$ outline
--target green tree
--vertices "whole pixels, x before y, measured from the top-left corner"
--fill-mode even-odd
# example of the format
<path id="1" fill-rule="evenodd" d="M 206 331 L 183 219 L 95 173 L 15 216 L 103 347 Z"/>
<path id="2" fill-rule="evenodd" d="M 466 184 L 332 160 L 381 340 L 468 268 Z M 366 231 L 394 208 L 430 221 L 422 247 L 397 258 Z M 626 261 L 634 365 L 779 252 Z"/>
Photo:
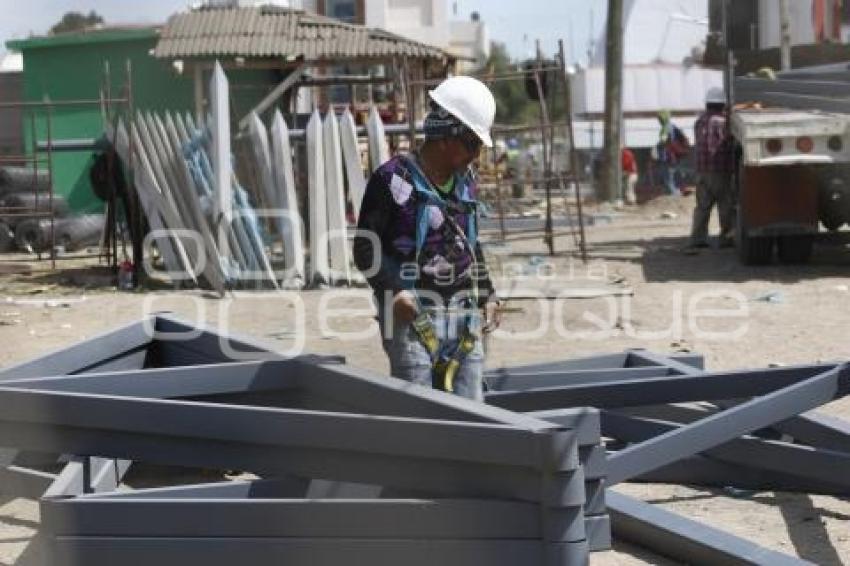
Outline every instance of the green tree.
<path id="1" fill-rule="evenodd" d="M 534 106 L 526 94 L 522 80 L 503 80 L 489 84 L 497 103 L 496 123 L 515 124 L 525 122 L 529 116 L 534 116 L 536 111 Z M 484 66 L 476 74 L 497 76 L 515 72 L 519 69 L 519 65 L 511 60 L 504 43 L 492 42 L 490 55 Z"/>
<path id="2" fill-rule="evenodd" d="M 104 24 L 104 19 L 93 10 L 86 15 L 80 12 L 72 11 L 65 13 L 60 21 L 50 29 L 50 35 L 81 30 L 100 24 Z"/>
<path id="3" fill-rule="evenodd" d="M 497 102 L 496 122 L 503 124 L 531 124 L 539 122 L 540 108 L 539 101 L 529 98 L 523 77 L 495 82 L 488 84 Z M 511 59 L 504 44 L 493 41 L 488 61 L 475 74 L 485 77 L 489 75 L 495 76 L 516 73 L 525 69 L 527 64 L 536 64 L 536 61 L 528 62 L 515 61 Z M 550 116 L 553 121 L 564 116 L 564 98 L 562 85 L 558 77 L 554 72 L 550 72 L 548 77 L 547 100 Z M 554 66 L 553 61 L 544 61 L 543 65 L 548 68 Z"/>

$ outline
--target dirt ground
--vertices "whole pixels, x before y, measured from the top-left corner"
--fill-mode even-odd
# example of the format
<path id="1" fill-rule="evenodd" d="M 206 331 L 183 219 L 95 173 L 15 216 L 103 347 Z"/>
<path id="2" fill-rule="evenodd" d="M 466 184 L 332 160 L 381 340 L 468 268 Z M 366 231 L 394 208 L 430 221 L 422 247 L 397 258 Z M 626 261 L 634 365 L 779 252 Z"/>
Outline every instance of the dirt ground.
<path id="1" fill-rule="evenodd" d="M 557 238 L 555 258 L 547 258 L 540 235 L 511 237 L 507 245 L 494 247 L 493 268 L 509 275 L 500 287 L 515 293 L 524 289 L 535 292 L 602 290 L 618 296 L 553 301 L 521 299 L 509 300 L 503 327 L 488 343 L 489 367 L 562 359 L 639 347 L 662 352 L 688 350 L 704 354 L 708 369 L 749 368 L 850 358 L 847 309 L 850 296 L 850 249 L 818 248 L 810 266 L 740 267 L 732 250 L 707 249 L 695 256 L 683 253 L 694 198 L 658 198 L 645 206 L 604 214 L 588 231 L 591 261 L 586 266 L 572 256 L 573 242 L 569 235 Z M 317 290 L 295 294 L 242 293 L 223 301 L 195 291 L 131 293 L 110 290 L 92 269 L 69 269 L 52 274 L 37 270 L 29 275 L 0 275 L 0 368 L 141 318 L 147 312 L 167 310 L 186 318 L 255 337 L 284 352 L 301 337 L 308 352 L 344 354 L 352 365 L 387 372 L 365 290 L 341 297 Z M 801 557 L 823 566 L 850 562 L 850 501 L 831 497 L 769 492 L 746 494 L 683 486 L 626 484 L 616 489 L 749 539 L 768 548 Z M 20 499 L 0 500 L 0 564 L 24 564 L 18 559 L 39 527 L 37 504 Z M 593 555 L 593 565 L 672 564 L 660 558 L 618 541 L 613 551 Z M 850 419 L 850 400 L 828 405 L 823 411 Z M 336 310 L 324 321 L 317 314 L 323 304 Z M 550 279 L 541 283 L 532 274 L 544 272 Z"/>

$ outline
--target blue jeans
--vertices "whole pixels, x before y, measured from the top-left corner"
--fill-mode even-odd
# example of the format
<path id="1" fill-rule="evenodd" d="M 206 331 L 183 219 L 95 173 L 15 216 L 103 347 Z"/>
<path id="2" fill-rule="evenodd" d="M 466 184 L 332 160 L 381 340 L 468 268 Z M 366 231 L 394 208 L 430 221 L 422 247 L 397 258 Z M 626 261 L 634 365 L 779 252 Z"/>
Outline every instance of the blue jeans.
<path id="1" fill-rule="evenodd" d="M 662 165 L 662 177 L 666 190 L 669 195 L 681 195 L 676 180 L 676 174 L 678 170 L 678 164 L 665 162 Z"/>
<path id="2" fill-rule="evenodd" d="M 421 344 L 415 331 L 411 324 L 393 323 L 392 328 L 384 327 L 383 312 L 379 317 L 379 323 L 384 331 L 383 347 L 389 359 L 391 376 L 427 387 L 432 387 L 432 360 L 426 348 Z M 484 357 L 482 341 L 479 336 L 472 351 L 464 357 L 454 379 L 453 393 L 472 400 L 483 401 L 483 375 Z M 448 345 L 452 350 L 466 327 L 466 314 L 455 306 L 426 308 L 432 317 L 438 339 L 442 345 Z M 473 316 L 478 317 L 478 313 L 474 311 Z"/>

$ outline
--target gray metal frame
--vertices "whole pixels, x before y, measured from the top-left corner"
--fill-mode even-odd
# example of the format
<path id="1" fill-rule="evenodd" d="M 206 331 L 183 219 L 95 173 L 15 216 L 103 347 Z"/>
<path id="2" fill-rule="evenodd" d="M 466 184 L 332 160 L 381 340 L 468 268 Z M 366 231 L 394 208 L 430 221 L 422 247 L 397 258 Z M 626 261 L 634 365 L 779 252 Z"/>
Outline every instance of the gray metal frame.
<path id="1" fill-rule="evenodd" d="M 0 388 L 0 444 L 51 453 L 78 454 L 41 498 L 43 526 L 49 537 L 50 564 L 183 563 L 231 564 L 236 556 L 247 563 L 336 564 L 342 561 L 386 563 L 586 564 L 589 546 L 610 545 L 610 527 L 607 516 L 584 517 L 586 489 L 594 493 L 596 510 L 600 510 L 600 450 L 579 450 L 577 432 L 563 426 L 362 371 L 319 357 L 284 359 L 246 341 L 229 344 L 266 360 L 247 362 L 228 361 L 220 335 L 159 316 L 145 327 L 156 332 L 146 337 L 135 324 L 120 331 L 136 339 L 122 342 L 147 369 L 90 372 L 127 355 L 115 343 L 106 362 L 98 339 L 7 372 Z M 308 485 L 308 499 L 256 499 L 242 497 L 226 503 L 202 498 L 156 499 L 93 498 L 87 492 L 114 489 L 130 460 L 216 469 L 243 469 L 267 478 L 293 478 L 295 485 Z M 256 536 L 269 528 L 268 512 L 287 519 L 270 536 Z M 176 530 L 173 516 L 193 520 L 194 532 Z M 315 494 L 355 494 L 355 498 L 336 503 Z M 156 333 L 184 333 L 189 340 L 156 340 Z M 587 483 L 581 459 L 595 469 Z M 115 532 L 118 515 L 126 530 Z"/>
<path id="2" fill-rule="evenodd" d="M 41 499 L 43 526 L 50 542 L 51 564 L 178 563 L 185 562 L 327 564 L 372 562 L 378 564 L 585 564 L 588 551 L 609 548 L 612 534 L 690 563 L 804 563 L 606 489 L 620 481 L 700 480 L 710 484 L 791 487 L 822 493 L 846 493 L 850 483 L 850 425 L 808 411 L 850 391 L 850 365 L 834 364 L 708 373 L 700 356 L 667 357 L 643 351 L 488 371 L 488 406 L 346 366 L 338 359 L 313 356 L 285 359 L 248 340 L 234 339 L 160 315 L 146 325 L 131 325 L 99 338 L 0 373 L 0 445 L 49 454 L 75 454 L 57 477 L 21 467 L 28 453 L 5 452 L 0 471 L 30 496 L 51 483 Z M 244 482 L 153 488 L 124 493 L 115 490 L 130 461 L 253 472 L 262 479 Z M 254 359 L 234 362 L 226 353 L 233 348 Z"/>
<path id="3" fill-rule="evenodd" d="M 748 371 L 706 373 L 700 356 L 677 359 L 644 351 L 632 351 L 618 355 L 489 371 L 487 402 L 556 422 L 573 422 L 579 415 L 567 407 L 586 404 L 602 409 L 598 416 L 604 436 L 627 444 L 607 456 L 605 483 L 610 486 L 622 481 L 671 481 L 726 486 L 741 483 L 751 487 L 792 487 L 820 493 L 847 493 L 847 473 L 850 462 L 850 424 L 806 411 L 849 393 L 850 371 L 847 365 L 827 364 Z M 807 562 L 765 550 L 740 538 L 672 514 L 610 490 L 606 497 L 614 535 L 689 563 L 801 564 Z M 789 442 L 788 434 L 809 446 Z"/>

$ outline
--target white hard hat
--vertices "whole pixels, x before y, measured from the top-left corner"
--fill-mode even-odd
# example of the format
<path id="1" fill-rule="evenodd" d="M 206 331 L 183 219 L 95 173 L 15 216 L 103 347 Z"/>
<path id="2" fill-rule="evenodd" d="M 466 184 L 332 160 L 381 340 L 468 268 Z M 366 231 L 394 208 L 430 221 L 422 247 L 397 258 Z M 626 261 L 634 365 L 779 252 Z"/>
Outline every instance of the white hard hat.
<path id="1" fill-rule="evenodd" d="M 723 88 L 714 86 L 708 89 L 707 91 L 705 100 L 706 104 L 726 104 L 726 97 Z"/>
<path id="2" fill-rule="evenodd" d="M 490 130 L 495 119 L 496 105 L 494 97 L 488 88 L 480 81 L 474 78 L 466 76 L 457 76 L 446 79 L 433 90 L 429 91 L 429 95 L 434 102 L 454 116 L 473 131 L 482 141 L 485 146 L 489 147 L 493 146 Z"/>

